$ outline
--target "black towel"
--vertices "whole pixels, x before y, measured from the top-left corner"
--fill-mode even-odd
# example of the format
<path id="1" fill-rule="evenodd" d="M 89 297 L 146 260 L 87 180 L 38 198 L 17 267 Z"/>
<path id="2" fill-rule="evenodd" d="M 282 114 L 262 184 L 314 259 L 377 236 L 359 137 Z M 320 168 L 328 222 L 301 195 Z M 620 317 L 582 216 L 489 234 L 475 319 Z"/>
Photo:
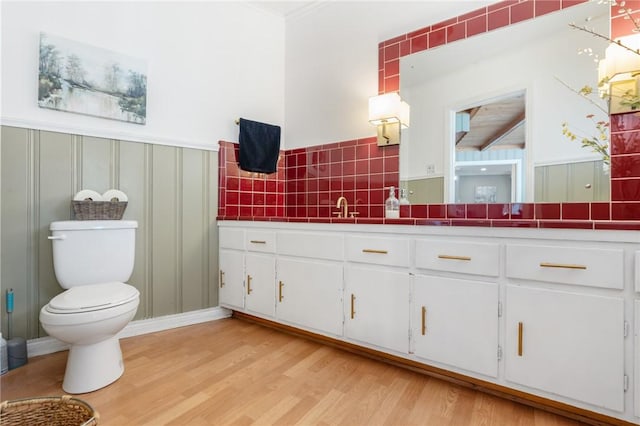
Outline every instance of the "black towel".
<path id="1" fill-rule="evenodd" d="M 266 124 L 240 118 L 239 127 L 239 161 L 241 170 L 264 173 L 272 173 L 277 171 L 277 164 L 279 155 L 281 130 L 280 126 Z"/>

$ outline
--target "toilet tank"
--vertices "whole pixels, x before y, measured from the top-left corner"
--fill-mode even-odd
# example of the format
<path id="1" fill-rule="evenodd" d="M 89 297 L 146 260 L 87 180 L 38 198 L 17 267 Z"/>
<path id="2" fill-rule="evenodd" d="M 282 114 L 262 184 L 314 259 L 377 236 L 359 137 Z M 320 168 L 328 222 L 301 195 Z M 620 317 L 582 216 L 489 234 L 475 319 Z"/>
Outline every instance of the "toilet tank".
<path id="1" fill-rule="evenodd" d="M 52 242 L 54 268 L 56 277 L 61 287 L 66 289 L 76 286 L 108 282 L 126 282 L 133 272 L 135 253 L 135 231 L 138 225 L 136 221 L 118 220 L 86 220 L 84 221 L 64 221 L 52 222 L 50 226 L 51 236 L 48 237 Z"/>

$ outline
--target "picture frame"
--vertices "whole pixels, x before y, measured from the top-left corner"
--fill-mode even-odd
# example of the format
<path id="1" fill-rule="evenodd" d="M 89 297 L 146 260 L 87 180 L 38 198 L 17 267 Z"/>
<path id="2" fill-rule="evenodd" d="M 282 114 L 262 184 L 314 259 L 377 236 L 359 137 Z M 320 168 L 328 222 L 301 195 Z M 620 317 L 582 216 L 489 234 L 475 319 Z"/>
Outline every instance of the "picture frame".
<path id="1" fill-rule="evenodd" d="M 40 38 L 38 89 L 38 105 L 43 108 L 76 113 L 138 124 L 146 124 L 147 80 L 146 61 L 108 50 L 42 32 Z"/>

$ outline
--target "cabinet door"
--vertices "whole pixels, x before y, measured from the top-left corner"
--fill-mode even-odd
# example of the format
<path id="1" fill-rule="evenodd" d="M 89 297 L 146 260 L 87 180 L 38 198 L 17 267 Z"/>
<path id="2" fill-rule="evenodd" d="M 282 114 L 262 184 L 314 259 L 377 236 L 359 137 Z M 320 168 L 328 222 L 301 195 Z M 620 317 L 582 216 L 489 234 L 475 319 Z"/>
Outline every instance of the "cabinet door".
<path id="1" fill-rule="evenodd" d="M 337 263 L 281 258 L 278 261 L 278 272 L 276 313 L 278 319 L 314 329 L 335 335 L 342 335 L 342 265 Z"/>
<path id="2" fill-rule="evenodd" d="M 345 289 L 344 298 L 345 320 L 345 336 L 363 342 L 404 353 L 408 353 L 409 316 L 409 296 L 410 278 L 408 272 L 397 272 L 379 269 L 363 267 L 347 267 L 345 273 Z"/>
<path id="3" fill-rule="evenodd" d="M 245 261 L 246 268 L 245 303 L 246 309 L 253 312 L 269 316 L 274 316 L 275 304 L 275 258 L 271 255 L 267 255 L 247 253 Z"/>
<path id="4" fill-rule="evenodd" d="M 624 299 L 514 286 L 507 286 L 506 297 L 506 316 L 505 363 L 507 380 L 620 412 L 624 410 L 623 368 L 624 324 Z"/>
<path id="5" fill-rule="evenodd" d="M 415 280 L 412 315 L 414 351 L 417 356 L 494 377 L 498 375 L 498 285 L 494 283 L 418 275 Z"/>
<path id="6" fill-rule="evenodd" d="M 231 308 L 244 309 L 244 256 L 242 252 L 230 250 L 221 249 L 219 253 L 219 302 L 221 306 Z"/>

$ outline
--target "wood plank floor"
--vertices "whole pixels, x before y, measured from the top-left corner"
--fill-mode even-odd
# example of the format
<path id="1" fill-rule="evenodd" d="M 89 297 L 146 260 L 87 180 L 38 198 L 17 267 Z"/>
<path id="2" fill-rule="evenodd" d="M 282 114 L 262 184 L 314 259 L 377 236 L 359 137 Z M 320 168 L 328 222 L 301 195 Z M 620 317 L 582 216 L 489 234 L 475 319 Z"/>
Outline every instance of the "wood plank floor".
<path id="1" fill-rule="evenodd" d="M 227 319 L 120 340 L 127 369 L 123 376 L 110 386 L 88 394 L 76 395 L 100 411 L 100 426 L 157 425 L 432 425 L 579 425 L 575 421 L 456 385 L 242 320 Z M 61 386 L 68 352 L 61 352 L 30 359 L 27 365 L 11 371 L 0 378 L 0 395 L 2 400 L 27 397 L 64 394 Z"/>

